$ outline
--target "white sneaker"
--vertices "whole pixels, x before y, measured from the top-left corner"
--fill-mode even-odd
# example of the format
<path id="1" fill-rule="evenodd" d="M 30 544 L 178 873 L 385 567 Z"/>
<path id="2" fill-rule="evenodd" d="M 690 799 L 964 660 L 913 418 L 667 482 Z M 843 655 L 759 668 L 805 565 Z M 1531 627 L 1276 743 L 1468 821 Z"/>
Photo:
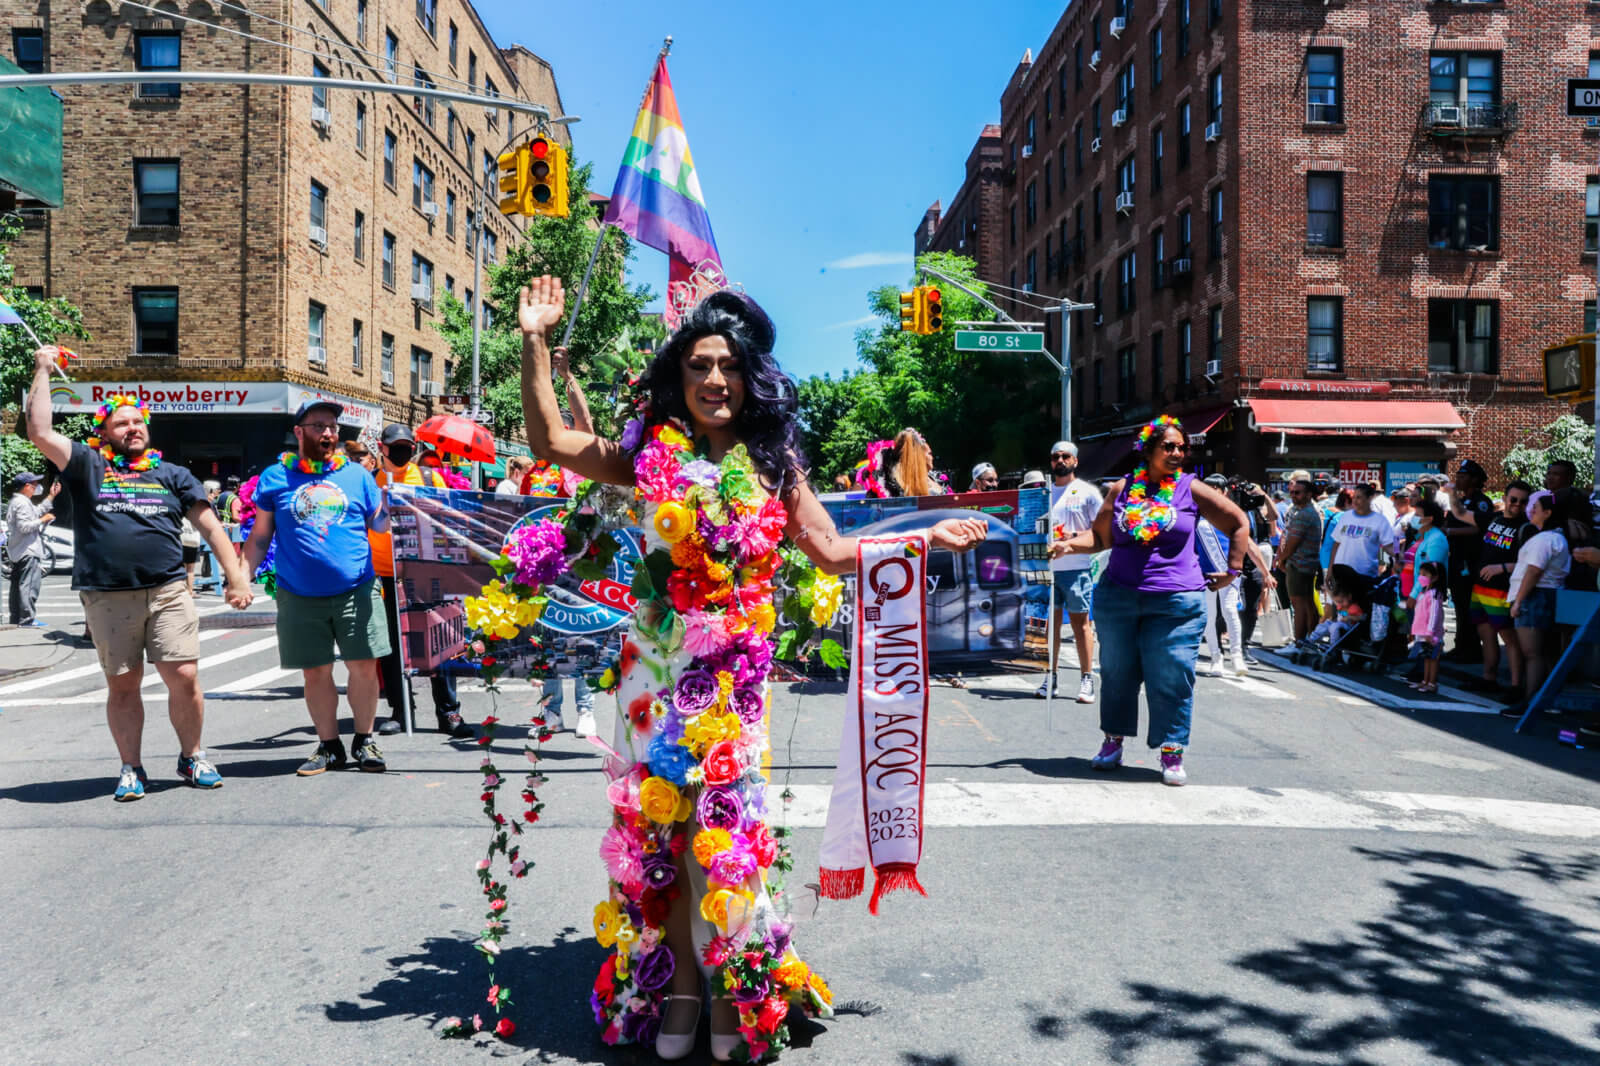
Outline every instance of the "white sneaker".
<path id="1" fill-rule="evenodd" d="M 1232 675 L 1242 678 L 1247 677 L 1248 669 L 1247 665 L 1241 656 L 1233 658 L 1230 665 Z"/>
<path id="2" fill-rule="evenodd" d="M 1093 703 L 1095 698 L 1095 684 L 1091 674 L 1082 674 L 1075 702 L 1082 704 Z"/>
<path id="3" fill-rule="evenodd" d="M 559 732 L 563 730 L 564 726 L 563 720 L 559 711 L 552 711 L 546 710 L 544 715 L 546 728 L 550 729 L 553 732 Z"/>
<path id="4" fill-rule="evenodd" d="M 597 725 L 593 712 L 586 710 L 580 710 L 574 732 L 577 738 L 585 738 L 593 736 L 597 733 Z"/>
<path id="5" fill-rule="evenodd" d="M 1220 677 L 1222 672 L 1220 658 L 1210 659 L 1201 667 L 1199 672 L 1204 676 L 1213 677 Z"/>
<path id="6" fill-rule="evenodd" d="M 1036 697 L 1042 699 L 1046 699 L 1050 697 L 1053 690 L 1057 689 L 1056 679 L 1053 675 L 1049 675 L 1041 684 L 1036 691 Z"/>

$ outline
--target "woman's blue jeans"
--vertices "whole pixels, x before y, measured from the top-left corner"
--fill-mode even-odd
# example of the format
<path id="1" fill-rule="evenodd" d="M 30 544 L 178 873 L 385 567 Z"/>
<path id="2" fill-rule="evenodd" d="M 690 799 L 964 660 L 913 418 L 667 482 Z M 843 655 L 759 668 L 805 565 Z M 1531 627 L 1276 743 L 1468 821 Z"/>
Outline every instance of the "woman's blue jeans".
<path id="1" fill-rule="evenodd" d="M 1151 749 L 1166 744 L 1186 747 L 1189 741 L 1197 652 L 1205 621 L 1203 591 L 1168 593 L 1141 592 L 1102 577 L 1093 594 L 1093 618 L 1100 645 L 1102 731 L 1112 736 L 1136 736 L 1138 732 L 1138 693 L 1143 684 L 1149 709 L 1147 743 Z"/>

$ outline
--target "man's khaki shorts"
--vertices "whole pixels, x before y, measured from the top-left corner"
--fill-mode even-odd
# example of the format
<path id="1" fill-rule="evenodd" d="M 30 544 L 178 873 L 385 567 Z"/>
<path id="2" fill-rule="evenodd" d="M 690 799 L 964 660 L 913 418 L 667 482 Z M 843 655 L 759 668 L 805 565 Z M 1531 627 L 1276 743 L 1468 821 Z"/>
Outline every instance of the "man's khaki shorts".
<path id="1" fill-rule="evenodd" d="M 193 661 L 199 658 L 199 625 L 195 603 L 182 578 L 147 589 L 83 591 L 79 593 L 103 672 L 110 678 L 141 669 L 146 658 L 152 663 Z"/>

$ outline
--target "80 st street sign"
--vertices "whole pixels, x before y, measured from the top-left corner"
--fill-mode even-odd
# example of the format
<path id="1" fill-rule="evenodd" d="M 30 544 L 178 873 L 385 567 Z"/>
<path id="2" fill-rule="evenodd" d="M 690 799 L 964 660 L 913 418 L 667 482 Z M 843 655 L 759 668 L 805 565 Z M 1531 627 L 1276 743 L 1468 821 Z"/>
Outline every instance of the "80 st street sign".
<path id="1" fill-rule="evenodd" d="M 1044 334 L 995 330 L 957 330 L 954 335 L 956 351 L 1044 352 Z"/>

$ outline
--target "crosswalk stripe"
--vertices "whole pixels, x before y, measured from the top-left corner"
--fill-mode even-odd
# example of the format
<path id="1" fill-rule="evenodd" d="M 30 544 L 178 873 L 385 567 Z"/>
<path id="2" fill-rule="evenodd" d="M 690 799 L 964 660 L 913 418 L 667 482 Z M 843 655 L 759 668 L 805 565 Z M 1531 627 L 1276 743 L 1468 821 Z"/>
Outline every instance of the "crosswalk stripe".
<path id="1" fill-rule="evenodd" d="M 13 683 L 0 688 L 0 698 L 21 693 L 58 686 L 63 682 L 101 674 L 101 666 L 96 662 L 88 665 L 57 672 L 50 672 L 44 675 Z M 203 641 L 226 635 L 235 631 L 228 629 L 202 630 L 199 639 Z"/>
<path id="2" fill-rule="evenodd" d="M 206 696 L 227 696 L 244 694 L 268 687 L 273 682 L 286 677 L 300 675 L 300 670 L 277 667 L 271 667 L 246 676 L 221 687 L 206 692 Z"/>
<path id="3" fill-rule="evenodd" d="M 931 827 L 1135 825 L 1210 826 L 1320 830 L 1358 830 L 1461 834 L 1498 830 L 1530 836 L 1578 839 L 1600 839 L 1600 808 L 1506 799 L 1373 791 L 1328 791 L 1190 785 L 1179 790 L 1140 782 L 1047 784 L 984 782 L 929 782 L 925 791 L 926 824 Z M 825 785 L 790 785 L 794 797 L 783 819 L 791 826 L 808 829 L 824 827 L 831 788 Z M 780 786 L 772 786 L 768 810 L 783 811 Z"/>

